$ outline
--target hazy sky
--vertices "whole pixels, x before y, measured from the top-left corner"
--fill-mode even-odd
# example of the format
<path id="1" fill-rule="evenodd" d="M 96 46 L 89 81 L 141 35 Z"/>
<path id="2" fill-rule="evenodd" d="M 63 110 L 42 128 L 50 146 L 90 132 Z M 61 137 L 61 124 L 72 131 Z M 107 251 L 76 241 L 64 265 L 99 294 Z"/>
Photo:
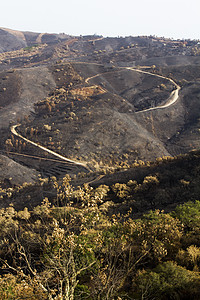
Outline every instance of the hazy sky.
<path id="1" fill-rule="evenodd" d="M 76 35 L 97 34 L 105 36 L 123 36 L 152 35 L 163 36 L 173 38 L 183 38 L 200 39 L 200 0 L 114 0 L 56 0 L 1 0 L 1 10 L 0 27 L 4 27 L 12 29 L 27 31 L 55 33 L 63 32 L 69 34 Z"/>

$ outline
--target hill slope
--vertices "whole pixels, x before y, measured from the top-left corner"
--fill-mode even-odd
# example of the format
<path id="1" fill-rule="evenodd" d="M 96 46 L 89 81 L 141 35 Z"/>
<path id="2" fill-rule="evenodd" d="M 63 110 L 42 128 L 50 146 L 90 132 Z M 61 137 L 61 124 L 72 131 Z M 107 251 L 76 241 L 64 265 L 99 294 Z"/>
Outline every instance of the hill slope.
<path id="1" fill-rule="evenodd" d="M 174 41 L 148 37 L 104 38 L 100 36 L 72 37 L 64 34 L 60 35 L 20 32 L 2 28 L 0 32 L 2 51 L 10 51 L 0 54 L 0 110 L 1 150 L 8 154 L 19 163 L 36 169 L 46 176 L 54 175 L 62 177 L 66 171 L 73 175 L 83 171 L 75 165 L 64 168 L 59 164 L 54 169 L 44 158 L 53 159 L 46 152 L 25 142 L 10 133 L 10 125 L 21 123 L 17 130 L 25 137 L 52 150 L 57 153 L 76 161 L 82 161 L 87 164 L 90 170 L 107 170 L 118 167 L 128 167 L 138 160 L 152 160 L 162 156 L 178 155 L 199 147 L 199 94 L 198 89 L 200 76 L 198 49 L 194 41 Z M 27 156 L 33 154 L 42 158 L 42 162 Z M 142 65 L 133 69 L 136 63 Z M 177 90 L 178 85 L 181 89 Z"/>

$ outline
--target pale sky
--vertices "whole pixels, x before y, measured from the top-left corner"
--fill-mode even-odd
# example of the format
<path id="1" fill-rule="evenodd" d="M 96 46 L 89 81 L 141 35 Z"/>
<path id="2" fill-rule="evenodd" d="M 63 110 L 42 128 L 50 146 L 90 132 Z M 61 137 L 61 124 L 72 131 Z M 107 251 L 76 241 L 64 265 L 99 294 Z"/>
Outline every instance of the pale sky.
<path id="1" fill-rule="evenodd" d="M 70 0 L 1 0 L 1 10 L 0 27 L 4 27 L 24 31 L 56 33 L 62 32 L 72 35 L 79 35 L 96 34 L 105 36 L 127 36 L 150 35 L 163 36 L 171 38 L 183 38 L 200 39 L 200 0 L 119 0 Z"/>

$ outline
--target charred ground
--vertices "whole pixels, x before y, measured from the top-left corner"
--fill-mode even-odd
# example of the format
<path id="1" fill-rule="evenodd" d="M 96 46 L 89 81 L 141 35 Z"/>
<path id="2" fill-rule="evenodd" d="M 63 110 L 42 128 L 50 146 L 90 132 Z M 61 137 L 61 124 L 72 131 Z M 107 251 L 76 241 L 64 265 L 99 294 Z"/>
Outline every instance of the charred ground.
<path id="1" fill-rule="evenodd" d="M 17 129 L 23 136 L 60 154 L 73 160 L 86 163 L 91 172 L 109 172 L 118 168 L 128 168 L 138 160 L 149 161 L 164 156 L 173 156 L 199 148 L 199 86 L 200 70 L 199 47 L 196 41 L 174 41 L 153 37 L 104 38 L 100 36 L 73 37 L 66 35 L 62 35 L 31 33 L 23 33 L 1 29 L 1 41 L 2 47 L 0 57 L 0 108 L 1 152 L 20 164 L 36 170 L 44 176 L 53 176 L 61 177 L 67 172 L 72 176 L 76 176 L 84 170 L 76 166 L 65 166 L 60 162 L 54 164 L 55 157 L 36 147 L 25 142 L 10 133 L 10 126 L 18 123 L 22 124 Z M 181 88 L 178 101 L 165 109 L 158 109 L 142 112 L 144 110 L 165 104 L 168 97 L 175 87 L 169 80 L 128 69 L 137 66 L 142 66 L 141 70 L 173 79 Z M 9 35 L 12 40 L 12 49 L 6 47 L 6 39 Z M 41 157 L 40 161 L 32 156 Z M 12 178 L 13 184 L 18 181 Z M 23 179 L 27 181 L 25 172 Z M 51 159 L 46 162 L 44 158 Z M 89 176 L 94 179 L 94 174 Z"/>

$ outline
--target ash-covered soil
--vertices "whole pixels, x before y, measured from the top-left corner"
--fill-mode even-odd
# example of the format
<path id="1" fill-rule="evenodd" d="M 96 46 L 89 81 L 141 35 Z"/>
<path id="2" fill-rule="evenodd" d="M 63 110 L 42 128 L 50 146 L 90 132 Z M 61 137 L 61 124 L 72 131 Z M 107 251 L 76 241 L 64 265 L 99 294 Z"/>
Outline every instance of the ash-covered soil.
<path id="1" fill-rule="evenodd" d="M 98 170 L 109 170 L 113 168 L 127 168 L 139 160 L 149 161 L 162 156 L 173 156 L 199 148 L 200 138 L 199 93 L 200 75 L 198 47 L 191 41 L 186 42 L 165 40 L 149 37 L 104 38 L 100 36 L 74 37 L 66 35 L 52 35 L 36 33 L 22 32 L 0 29 L 0 38 L 2 45 L 0 59 L 0 128 L 1 134 L 0 149 L 4 155 L 8 155 L 10 160 L 15 160 L 18 165 L 13 164 L 13 168 L 23 164 L 23 180 L 30 180 L 29 168 L 37 170 L 44 176 L 53 176 L 61 177 L 66 173 L 73 175 L 84 172 L 84 168 L 73 165 L 62 166 L 62 162 L 53 162 L 54 157 L 49 155 L 44 151 L 11 134 L 10 127 L 16 124 L 22 124 L 16 129 L 25 137 L 68 158 L 87 164 L 91 171 Z M 175 87 L 173 83 L 166 79 L 134 71 L 129 68 L 136 66 L 154 75 L 158 74 L 172 79 L 181 87 L 178 100 L 172 105 L 163 109 L 156 109 L 156 107 L 164 105 Z M 12 178 L 11 168 L 5 169 L 5 164 L 1 166 L 3 177 Z M 20 167 L 15 175 L 17 182 L 21 182 Z M 44 158 L 53 159 L 46 162 Z M 10 41 L 12 45 L 6 46 Z"/>

